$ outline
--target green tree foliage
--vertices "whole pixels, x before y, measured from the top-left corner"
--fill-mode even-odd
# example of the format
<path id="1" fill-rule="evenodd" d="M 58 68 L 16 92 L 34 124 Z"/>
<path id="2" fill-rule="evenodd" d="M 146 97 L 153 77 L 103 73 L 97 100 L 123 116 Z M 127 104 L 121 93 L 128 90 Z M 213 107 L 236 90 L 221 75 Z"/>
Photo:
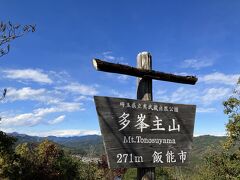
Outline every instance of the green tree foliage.
<path id="1" fill-rule="evenodd" d="M 96 179 L 111 180 L 115 178 L 116 177 L 122 178 L 125 179 L 125 177 L 124 176 L 127 170 L 126 168 L 119 168 L 113 169 L 109 169 L 107 161 L 107 159 L 106 155 L 102 155 L 100 158 L 100 160 L 98 162 L 98 171 L 95 175 L 95 177 L 98 177 L 94 179 Z"/>
<path id="2" fill-rule="evenodd" d="M 17 140 L 13 137 L 11 137 L 7 136 L 7 134 L 1 131 L 0 132 L 0 155 L 7 154 L 5 153 L 10 153 L 14 152 L 13 146 L 16 141 Z"/>
<path id="3" fill-rule="evenodd" d="M 233 94 L 228 100 L 223 103 L 224 107 L 224 111 L 229 117 L 229 121 L 227 125 L 226 126 L 228 138 L 225 144 L 225 148 L 228 149 L 233 148 L 235 147 L 239 149 L 240 135 L 240 77 L 238 81 L 238 82 Z"/>
<path id="4" fill-rule="evenodd" d="M 34 147 L 37 146 L 33 144 L 23 143 L 18 145 L 15 150 L 16 154 L 19 156 L 20 162 L 19 169 L 20 167 L 19 175 L 19 179 L 31 179 L 37 175 L 37 163 L 35 160 L 35 152 Z"/>
<path id="5" fill-rule="evenodd" d="M 81 180 L 103 180 L 104 178 L 104 177 L 103 173 L 101 169 L 99 169 L 98 165 L 96 163 L 92 162 L 85 163 L 81 161 L 79 161 L 79 177 L 77 177 Z"/>
<path id="6" fill-rule="evenodd" d="M 13 146 L 16 140 L 15 138 L 7 136 L 5 132 L 0 131 L 0 179 L 8 178 L 12 179 L 16 179 L 18 177 L 17 175 L 20 169 L 19 170 L 19 166 L 20 162 L 18 157 L 14 152 Z"/>
<path id="7" fill-rule="evenodd" d="M 37 146 L 30 144 L 25 143 L 21 144 L 16 147 L 16 154 L 20 156 L 21 160 L 21 176 L 20 174 L 21 179 L 47 179 L 45 180 L 52 179 L 77 179 L 78 175 L 78 164 L 69 156 L 65 154 L 63 150 L 54 143 L 47 140 L 45 140 Z"/>
<path id="8" fill-rule="evenodd" d="M 199 167 L 199 174 L 198 179 L 209 180 L 207 179 L 216 180 L 240 180 L 240 78 L 237 85 L 237 86 L 232 95 L 229 99 L 223 102 L 224 108 L 224 113 L 228 115 L 229 121 L 226 126 L 227 134 L 227 139 L 220 148 L 216 149 L 210 149 L 204 158 L 204 164 Z"/>
<path id="9" fill-rule="evenodd" d="M 40 180 L 47 180 L 64 179 L 68 180 L 80 179 L 79 168 L 79 162 L 75 161 L 72 157 L 64 153 L 64 151 L 54 143 L 47 140 L 43 141 L 39 145 L 26 143 L 20 144 L 16 147 L 14 152 L 13 146 L 15 139 L 6 135 L 5 133 L 1 132 L 0 155 L 0 179 L 8 179 L 13 180 L 17 179 L 22 180 L 27 180 L 31 179 Z"/>

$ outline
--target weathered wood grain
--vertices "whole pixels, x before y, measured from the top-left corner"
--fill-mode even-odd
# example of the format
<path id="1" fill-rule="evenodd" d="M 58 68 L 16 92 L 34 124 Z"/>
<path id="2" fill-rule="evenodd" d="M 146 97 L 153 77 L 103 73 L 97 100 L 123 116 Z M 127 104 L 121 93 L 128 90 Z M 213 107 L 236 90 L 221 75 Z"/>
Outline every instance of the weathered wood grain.
<path id="1" fill-rule="evenodd" d="M 152 87 L 152 79 L 150 78 L 143 77 L 141 78 L 137 78 L 137 99 L 147 101 L 151 101 L 153 100 Z M 152 70 L 152 57 L 150 53 L 146 52 L 142 52 L 137 55 L 137 68 L 141 70 L 148 70 L 148 71 Z M 137 169 L 137 180 L 141 180 L 143 179 L 150 180 L 154 180 L 156 179 L 155 172 L 155 168 L 152 166 L 149 167 L 145 166 L 139 166 Z"/>
<path id="2" fill-rule="evenodd" d="M 185 153 L 188 155 L 190 150 L 193 136 L 194 120 L 195 116 L 196 106 L 175 104 L 158 103 L 152 104 L 154 108 L 150 108 L 152 99 L 152 79 L 167 81 L 185 84 L 190 84 L 194 85 L 198 79 L 194 76 L 183 76 L 160 72 L 152 70 L 151 54 L 147 52 L 138 53 L 137 60 L 137 68 L 125 65 L 106 62 L 98 59 L 93 59 L 93 64 L 96 70 L 133 76 L 138 77 L 137 86 L 137 99 L 143 100 L 144 103 L 148 102 L 147 105 L 148 109 L 134 106 L 132 108 L 123 106 L 121 110 L 116 103 L 120 101 L 123 103 L 128 103 L 135 100 L 103 97 L 94 97 L 95 101 L 100 123 L 101 131 L 103 136 L 105 149 L 107 153 L 109 167 L 115 168 L 118 167 L 138 167 L 137 180 L 155 180 L 155 166 L 161 166 L 182 165 L 188 163 L 188 157 Z M 123 155 L 121 154 L 129 155 L 142 159 L 142 162 L 134 162 L 128 161 L 115 163 L 120 160 L 118 155 Z M 149 124 L 139 132 L 139 128 L 136 128 L 140 115 L 144 117 L 144 122 Z M 167 126 L 164 122 L 176 124 L 179 129 L 174 129 L 178 132 L 172 132 L 169 123 Z M 155 153 L 160 154 L 161 158 L 160 163 L 155 163 L 156 159 L 153 158 Z M 119 118 L 124 115 L 126 119 L 126 113 L 127 116 L 131 115 L 127 121 L 119 121 Z M 152 124 L 159 118 L 161 118 L 162 123 L 160 124 Z M 169 162 L 169 152 L 173 157 L 174 161 Z M 177 111 L 173 110 L 170 106 L 177 106 Z M 156 132 L 150 125 L 158 127 Z M 141 142 L 142 137 L 144 138 L 143 143 Z M 139 100 L 134 103 L 141 103 Z M 162 111 L 160 105 L 164 107 Z M 135 124 L 130 124 L 130 122 L 135 122 Z M 168 155 L 166 160 L 164 155 Z M 184 154 L 184 156 L 180 156 L 180 154 Z M 167 110 L 164 109 L 166 105 Z M 156 109 L 155 107 L 159 105 Z M 177 155 L 179 156 L 177 160 Z"/>
<path id="3" fill-rule="evenodd" d="M 94 96 L 99 122 L 104 142 L 105 149 L 107 153 L 109 166 L 112 168 L 125 167 L 144 167 L 167 166 L 172 166 L 185 165 L 187 164 L 193 138 L 194 121 L 196 108 L 196 105 L 189 105 L 166 103 L 147 101 L 118 98 Z M 168 151 L 173 151 L 176 155 L 182 150 L 187 153 L 187 157 L 183 164 L 177 155 L 176 163 L 153 163 L 153 151 L 162 152 L 164 156 L 163 159 L 167 157 L 164 153 Z M 133 163 L 128 162 L 126 163 L 117 163 L 116 159 L 118 153 L 127 154 L 132 154 L 143 157 L 144 162 L 138 163 L 137 162 Z M 160 107 L 169 107 L 168 110 L 172 107 L 178 107 L 178 112 L 168 111 L 155 111 L 150 109 L 134 108 L 126 105 L 132 105 L 135 104 L 140 104 L 149 106 L 154 105 Z M 175 143 L 155 143 L 137 141 L 137 136 L 141 136 L 141 138 L 152 139 L 174 139 Z M 145 115 L 144 122 L 150 126 L 142 131 L 136 127 L 137 121 L 140 114 Z M 162 119 L 162 126 L 166 131 L 155 130 L 157 131 L 152 131 L 155 127 L 153 122 L 157 116 Z M 119 122 L 122 118 L 118 118 L 124 113 L 129 115 L 128 119 L 130 122 L 124 129 L 120 130 L 122 127 Z M 172 118 L 176 119 L 175 123 L 180 125 L 180 132 L 176 131 L 169 131 L 169 126 L 173 126 Z M 134 140 L 124 142 L 124 136 Z M 126 106 L 122 107 L 123 102 Z"/>
<path id="4" fill-rule="evenodd" d="M 142 69 L 137 68 L 121 64 L 117 64 L 104 61 L 103 61 L 99 59 L 93 59 L 93 64 L 96 70 L 101 71 L 115 73 L 128 75 L 138 77 L 143 77 L 145 78 L 159 80 L 171 82 L 194 85 L 197 81 L 198 79 L 194 76 L 184 76 L 176 75 L 168 73 L 161 72 L 152 70 Z"/>

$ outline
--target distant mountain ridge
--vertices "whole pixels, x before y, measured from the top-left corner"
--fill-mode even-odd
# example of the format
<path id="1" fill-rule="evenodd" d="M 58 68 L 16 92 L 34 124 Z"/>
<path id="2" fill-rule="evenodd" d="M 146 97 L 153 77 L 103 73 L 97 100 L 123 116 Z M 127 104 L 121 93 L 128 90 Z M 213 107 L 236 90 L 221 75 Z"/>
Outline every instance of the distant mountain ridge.
<path id="1" fill-rule="evenodd" d="M 66 137 L 48 136 L 46 137 L 32 136 L 24 134 L 20 134 L 16 132 L 12 132 L 14 133 L 8 133 L 8 135 L 13 137 L 17 138 L 16 146 L 17 145 L 23 143 L 39 143 L 44 140 L 47 139 L 56 143 L 62 146 L 71 153 L 74 154 L 84 154 L 88 153 L 89 150 L 94 151 L 95 154 L 100 154 L 103 152 L 103 148 L 102 137 L 98 135 L 94 135 L 76 136 Z"/>
<path id="2" fill-rule="evenodd" d="M 102 140 L 101 136 L 97 135 L 93 135 L 75 136 L 66 137 L 50 136 L 45 137 L 35 136 L 31 136 L 26 134 L 22 134 L 15 132 L 11 133 L 6 133 L 10 136 L 15 137 L 18 139 L 18 143 L 19 141 L 28 142 L 36 142 L 41 141 L 45 139 L 47 139 L 57 143 L 65 143 L 71 141 L 69 142 L 80 141 L 82 142 L 87 141 L 91 141 Z"/>
<path id="3" fill-rule="evenodd" d="M 32 143 L 39 143 L 45 139 L 47 139 L 56 143 L 62 146 L 63 147 L 72 154 L 80 154 L 85 155 L 89 153 L 90 152 L 94 153 L 95 155 L 99 155 L 104 154 L 104 152 L 102 136 L 96 135 L 75 136 L 69 137 L 63 137 L 51 136 L 45 137 L 31 136 L 24 134 L 19 134 L 15 132 L 16 133 L 9 133 L 8 135 L 12 136 L 17 138 L 17 144 L 20 144 L 25 142 Z M 227 138 L 224 136 L 218 136 L 204 135 L 202 136 L 194 137 L 193 141 L 192 158 L 194 162 L 198 162 L 201 158 L 205 151 L 211 146 L 215 148 L 221 144 L 221 141 L 223 141 Z"/>

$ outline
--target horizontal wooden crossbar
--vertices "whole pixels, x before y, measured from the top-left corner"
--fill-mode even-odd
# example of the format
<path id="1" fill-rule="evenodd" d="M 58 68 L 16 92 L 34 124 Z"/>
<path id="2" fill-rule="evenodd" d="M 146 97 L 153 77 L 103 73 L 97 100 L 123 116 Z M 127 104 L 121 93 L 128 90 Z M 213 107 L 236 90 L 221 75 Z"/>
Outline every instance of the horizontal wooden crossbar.
<path id="1" fill-rule="evenodd" d="M 167 73 L 151 70 L 140 69 L 126 65 L 121 64 L 117 64 L 104 61 L 103 61 L 99 59 L 93 59 L 93 64 L 96 70 L 101 71 L 113 73 L 115 73 L 127 75 L 144 78 L 166 81 L 171 82 L 194 85 L 197 81 L 198 79 L 194 76 L 184 76 Z"/>

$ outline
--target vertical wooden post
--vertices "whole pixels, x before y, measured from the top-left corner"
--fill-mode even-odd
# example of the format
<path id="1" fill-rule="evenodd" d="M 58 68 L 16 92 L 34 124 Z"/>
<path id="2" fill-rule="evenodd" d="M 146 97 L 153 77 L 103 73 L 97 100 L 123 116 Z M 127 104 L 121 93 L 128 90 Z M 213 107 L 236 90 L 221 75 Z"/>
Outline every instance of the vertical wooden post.
<path id="1" fill-rule="evenodd" d="M 148 101 L 152 101 L 153 100 L 152 93 L 152 79 L 141 78 L 137 78 L 137 99 Z M 151 70 L 152 68 L 152 58 L 149 52 L 142 52 L 137 55 L 137 68 Z M 137 180 L 155 180 L 155 168 L 153 167 L 149 167 L 151 168 L 138 168 L 137 171 Z"/>

